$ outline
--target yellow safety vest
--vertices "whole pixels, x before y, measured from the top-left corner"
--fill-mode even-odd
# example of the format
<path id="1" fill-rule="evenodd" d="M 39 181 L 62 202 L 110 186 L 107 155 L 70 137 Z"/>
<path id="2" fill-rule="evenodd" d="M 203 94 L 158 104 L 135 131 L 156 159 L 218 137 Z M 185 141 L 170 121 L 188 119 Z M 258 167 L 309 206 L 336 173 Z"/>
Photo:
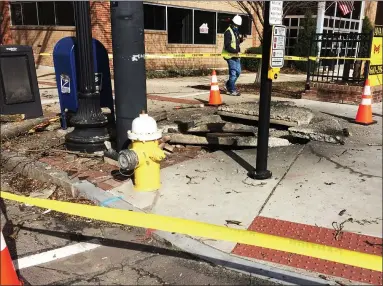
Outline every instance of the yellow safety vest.
<path id="1" fill-rule="evenodd" d="M 235 49 L 237 48 L 236 37 L 231 27 L 229 26 L 225 32 L 226 34 L 226 31 L 230 31 L 231 35 L 231 46 L 234 50 Z M 230 53 L 224 49 L 226 48 L 224 46 L 222 52 L 224 59 L 229 59 L 233 57 L 229 56 Z"/>

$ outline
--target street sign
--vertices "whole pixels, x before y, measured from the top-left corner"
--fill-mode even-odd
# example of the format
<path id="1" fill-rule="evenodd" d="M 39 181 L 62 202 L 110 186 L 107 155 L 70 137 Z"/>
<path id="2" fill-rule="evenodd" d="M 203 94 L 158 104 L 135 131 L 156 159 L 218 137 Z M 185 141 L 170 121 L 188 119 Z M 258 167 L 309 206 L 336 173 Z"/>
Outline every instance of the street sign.
<path id="1" fill-rule="evenodd" d="M 269 24 L 272 25 L 280 25 L 282 24 L 283 8 L 283 1 L 270 1 L 269 20 Z"/>
<path id="2" fill-rule="evenodd" d="M 270 67 L 273 68 L 279 68 L 283 67 L 284 63 L 285 46 L 286 32 L 286 27 L 281 25 L 274 25 L 272 28 L 272 39 L 271 48 L 270 63 Z"/>

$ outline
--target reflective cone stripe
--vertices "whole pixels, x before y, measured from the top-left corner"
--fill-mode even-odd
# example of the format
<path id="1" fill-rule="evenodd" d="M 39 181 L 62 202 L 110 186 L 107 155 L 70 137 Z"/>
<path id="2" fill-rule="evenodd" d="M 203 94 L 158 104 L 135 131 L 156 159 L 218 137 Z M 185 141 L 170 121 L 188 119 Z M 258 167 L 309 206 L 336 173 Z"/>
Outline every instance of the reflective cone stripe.
<path id="1" fill-rule="evenodd" d="M 361 105 L 371 105 L 372 103 L 372 99 L 370 98 L 362 98 Z"/>
<path id="2" fill-rule="evenodd" d="M 209 101 L 209 105 L 220 105 L 222 104 L 222 100 L 219 88 L 218 83 L 216 72 L 217 71 L 213 70 L 212 75 L 212 79 L 211 84 Z"/>
<path id="3" fill-rule="evenodd" d="M 372 124 L 377 122 L 372 119 L 372 102 L 371 89 L 369 84 L 369 80 L 367 79 L 363 90 L 362 99 L 358 109 L 356 117 L 355 122 L 360 124 L 367 125 Z"/>
<path id="4" fill-rule="evenodd" d="M 371 96 L 371 87 L 369 85 L 365 85 L 364 87 L 363 94 L 365 96 Z"/>
<path id="5" fill-rule="evenodd" d="M 19 280 L 12 261 L 9 251 L 7 247 L 2 233 L 1 232 L 0 245 L 0 251 L 1 249 L 0 256 L 0 285 L 4 286 L 5 285 L 12 285 L 14 286 L 19 285 L 23 285 L 21 281 Z"/>

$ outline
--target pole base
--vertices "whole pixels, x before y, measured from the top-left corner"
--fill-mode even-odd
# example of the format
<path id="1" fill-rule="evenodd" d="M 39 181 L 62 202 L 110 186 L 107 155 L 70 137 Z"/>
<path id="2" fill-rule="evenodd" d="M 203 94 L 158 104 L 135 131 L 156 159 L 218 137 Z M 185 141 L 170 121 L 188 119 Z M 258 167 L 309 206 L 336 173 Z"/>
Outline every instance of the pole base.
<path id="1" fill-rule="evenodd" d="M 89 153 L 93 153 L 98 151 L 102 151 L 106 149 L 104 142 L 110 140 L 110 137 L 106 128 L 104 127 L 97 128 L 77 128 L 70 133 L 65 136 L 65 143 L 68 150 L 72 151 L 76 151 Z"/>
<path id="2" fill-rule="evenodd" d="M 263 180 L 268 179 L 272 177 L 272 172 L 268 170 L 258 172 L 254 170 L 254 171 L 249 172 L 248 175 L 251 178 L 257 180 Z"/>

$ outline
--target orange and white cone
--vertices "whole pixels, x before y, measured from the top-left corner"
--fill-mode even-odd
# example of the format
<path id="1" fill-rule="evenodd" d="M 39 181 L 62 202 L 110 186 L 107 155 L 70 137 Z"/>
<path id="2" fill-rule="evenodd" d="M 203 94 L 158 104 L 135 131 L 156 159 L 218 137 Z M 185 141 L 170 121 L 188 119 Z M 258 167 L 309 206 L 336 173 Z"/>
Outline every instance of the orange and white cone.
<path id="1" fill-rule="evenodd" d="M 368 125 L 376 123 L 377 122 L 372 119 L 372 99 L 371 90 L 369 82 L 368 78 L 365 83 L 361 102 L 359 106 L 355 121 L 355 123 L 361 124 L 364 125 Z"/>
<path id="2" fill-rule="evenodd" d="M 219 88 L 218 83 L 216 72 L 214 69 L 212 73 L 212 78 L 211 85 L 209 101 L 209 105 L 220 105 L 222 104 L 222 100 Z"/>
<path id="3" fill-rule="evenodd" d="M 0 251 L 1 249 L 0 256 L 0 284 L 1 286 L 8 285 L 16 286 L 17 285 L 23 285 L 23 284 L 19 279 L 15 270 L 10 254 L 5 242 L 2 232 L 1 231 L 0 246 Z"/>

